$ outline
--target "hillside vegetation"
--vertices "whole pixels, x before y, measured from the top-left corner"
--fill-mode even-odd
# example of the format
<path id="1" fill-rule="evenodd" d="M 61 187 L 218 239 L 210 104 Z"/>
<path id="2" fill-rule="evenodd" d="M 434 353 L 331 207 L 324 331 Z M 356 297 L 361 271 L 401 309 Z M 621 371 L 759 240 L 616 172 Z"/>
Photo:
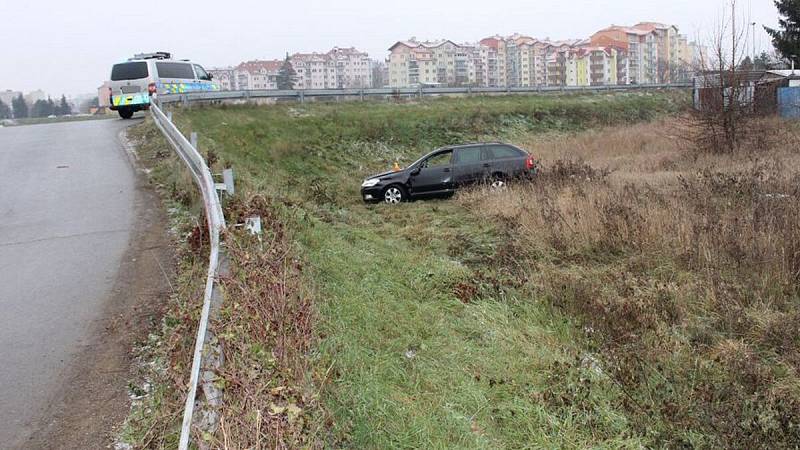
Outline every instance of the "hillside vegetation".
<path id="1" fill-rule="evenodd" d="M 185 131 L 196 130 L 214 168 L 235 167 L 240 192 L 226 203 L 230 223 L 258 213 L 267 228 L 260 241 L 235 229 L 226 237 L 234 265 L 223 313 L 214 328 L 228 347 L 227 364 L 218 382 L 226 388 L 221 431 L 203 438 L 223 447 L 253 448 L 259 440 L 265 447 L 452 448 L 719 446 L 772 447 L 798 446 L 798 277 L 800 273 L 797 134 L 783 122 L 768 122 L 759 155 L 701 156 L 681 140 L 681 122 L 663 118 L 679 112 L 684 99 L 676 94 L 441 99 L 405 104 L 358 103 L 191 108 L 176 111 L 176 121 Z M 542 161 L 543 173 L 537 181 L 498 192 L 475 189 L 449 201 L 425 201 L 392 206 L 362 204 L 358 195 L 360 180 L 396 161 L 406 164 L 439 144 L 504 139 L 530 149 Z M 149 122 L 138 131 L 155 166 L 168 167 L 168 153 L 157 153 L 159 138 Z M 168 193 L 189 203 L 190 187 L 166 170 L 154 172 Z M 192 328 L 192 317 L 175 314 L 171 329 Z M 187 344 L 175 338 L 165 353 L 178 356 Z M 170 416 L 166 414 L 156 427 L 170 434 Z M 179 374 L 186 364 L 175 356 L 170 369 Z M 169 441 L 150 439 L 147 447 Z"/>

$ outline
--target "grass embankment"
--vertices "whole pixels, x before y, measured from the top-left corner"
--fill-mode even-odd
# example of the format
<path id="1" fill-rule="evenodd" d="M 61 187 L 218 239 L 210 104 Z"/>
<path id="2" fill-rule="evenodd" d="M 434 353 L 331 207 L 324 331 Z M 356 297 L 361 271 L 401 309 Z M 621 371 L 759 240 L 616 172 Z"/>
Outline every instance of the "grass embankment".
<path id="1" fill-rule="evenodd" d="M 276 378 L 249 379 L 276 389 L 287 385 L 292 392 L 290 400 L 263 389 L 259 401 L 230 404 L 225 416 L 243 447 L 254 443 L 259 425 L 265 441 L 275 439 L 268 429 L 282 430 L 291 420 L 278 421 L 269 409 L 277 405 L 278 418 L 291 405 L 303 408 L 304 437 L 280 433 L 283 443 L 292 446 L 301 438 L 316 444 L 362 448 L 413 447 L 486 448 L 532 446 L 638 446 L 651 440 L 631 425 L 619 385 L 598 371 L 578 320 L 554 307 L 531 285 L 532 275 L 520 279 L 506 267 L 514 263 L 505 229 L 500 224 L 482 220 L 467 208 L 453 201 L 418 202 L 394 208 L 362 205 L 357 191 L 362 177 L 389 167 L 392 161 L 408 162 L 436 146 L 457 142 L 502 138 L 518 141 L 546 132 L 572 132 L 595 127 L 646 120 L 677 109 L 675 97 L 663 95 L 446 99 L 410 104 L 351 103 L 191 109 L 175 115 L 186 130 L 200 130 L 200 144 L 220 166 L 233 165 L 243 186 L 243 197 L 265 195 L 299 245 L 295 252 L 306 262 L 301 277 L 313 290 L 316 314 L 314 339 L 303 377 L 285 375 L 286 369 L 275 371 L 272 348 L 251 341 L 255 353 L 269 352 L 266 362 L 254 355 L 240 365 L 260 367 Z"/>
<path id="2" fill-rule="evenodd" d="M 190 109 L 175 114 L 185 131 L 200 130 L 200 144 L 218 168 L 233 165 L 242 189 L 227 211 L 231 223 L 254 212 L 263 215 L 268 228 L 262 243 L 235 231 L 228 238 L 235 265 L 224 312 L 214 329 L 227 343 L 229 360 L 219 382 L 227 387 L 223 429 L 210 439 L 218 446 L 318 446 L 452 448 L 703 446 L 796 445 L 796 335 L 780 327 L 796 327 L 796 228 L 797 210 L 784 173 L 797 174 L 795 159 L 785 151 L 765 149 L 773 160 L 787 162 L 782 170 L 761 170 L 761 178 L 744 175 L 757 164 L 744 155 L 729 157 L 695 156 L 691 149 L 678 145 L 681 130 L 672 125 L 643 125 L 580 133 L 587 129 L 644 121 L 677 109 L 675 97 L 664 95 L 444 99 L 411 104 L 350 103 Z M 471 192 L 451 201 L 426 201 L 392 207 L 362 205 L 357 192 L 361 177 L 386 169 L 396 159 L 406 163 L 438 144 L 501 138 L 527 147 L 543 160 L 546 171 L 536 184 L 500 193 Z M 179 338 L 169 347 L 171 382 L 180 387 L 187 368 Z M 192 308 L 184 306 L 171 315 L 172 335 L 193 334 Z M 176 429 L 168 414 L 152 426 L 168 434 Z M 169 169 L 155 178 L 169 178 Z"/>

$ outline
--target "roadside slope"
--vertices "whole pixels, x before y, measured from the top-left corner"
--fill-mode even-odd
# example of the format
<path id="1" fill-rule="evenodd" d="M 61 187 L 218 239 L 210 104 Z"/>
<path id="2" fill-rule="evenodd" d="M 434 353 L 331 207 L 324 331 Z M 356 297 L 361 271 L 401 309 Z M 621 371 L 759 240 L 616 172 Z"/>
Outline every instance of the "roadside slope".
<path id="1" fill-rule="evenodd" d="M 200 130 L 200 150 L 207 153 L 214 172 L 230 165 L 235 169 L 241 187 L 228 212 L 231 225 L 249 214 L 260 214 L 268 225 L 262 242 L 235 231 L 227 238 L 237 248 L 228 300 L 216 328 L 218 336 L 233 341 L 218 383 L 227 387 L 223 415 L 225 426 L 217 435 L 201 437 L 221 445 L 233 436 L 237 445 L 248 446 L 259 440 L 276 446 L 431 447 L 490 448 L 528 445 L 638 447 L 650 441 L 629 423 L 618 386 L 580 363 L 587 346 L 575 319 L 540 301 L 533 290 L 507 270 L 507 237 L 499 224 L 478 220 L 458 202 L 420 202 L 392 208 L 362 205 L 357 193 L 361 177 L 388 168 L 395 159 L 407 163 L 436 145 L 485 139 L 522 140 L 548 131 L 575 132 L 583 129 L 651 119 L 679 108 L 680 99 L 667 94 L 445 99 L 406 104 L 358 103 L 195 108 L 175 113 L 182 131 Z M 180 198 L 180 184 L 165 170 L 153 172 Z M 566 401 L 577 394 L 587 402 Z M 565 400 L 559 403 L 543 401 L 552 398 Z M 311 314 L 304 305 L 313 300 Z M 156 427 L 174 431 L 167 423 Z"/>

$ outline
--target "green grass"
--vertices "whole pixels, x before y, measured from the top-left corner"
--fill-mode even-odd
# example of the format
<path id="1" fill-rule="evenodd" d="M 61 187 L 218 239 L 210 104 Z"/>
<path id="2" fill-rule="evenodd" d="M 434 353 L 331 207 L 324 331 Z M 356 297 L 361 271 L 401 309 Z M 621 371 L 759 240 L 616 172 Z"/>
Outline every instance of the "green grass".
<path id="1" fill-rule="evenodd" d="M 176 120 L 184 131 L 200 130 L 200 146 L 215 161 L 215 170 L 229 165 L 235 168 L 242 196 L 265 194 L 284 212 L 307 266 L 302 276 L 315 291 L 318 342 L 312 354 L 308 377 L 322 388 L 321 405 L 330 419 L 317 437 L 325 446 L 361 448 L 636 448 L 653 443 L 646 435 L 629 425 L 624 395 L 611 379 L 593 367 L 580 324 L 551 305 L 523 283 L 514 283 L 508 264 L 501 261 L 505 238 L 500 226 L 481 220 L 454 201 L 417 202 L 396 207 L 362 205 L 358 195 L 360 179 L 375 171 L 387 169 L 395 158 L 404 164 L 437 146 L 479 139 L 514 139 L 546 131 L 577 131 L 591 127 L 646 120 L 678 109 L 682 99 L 673 94 L 623 95 L 544 97 L 497 97 L 432 100 L 409 104 L 357 103 L 193 108 L 176 112 Z"/>

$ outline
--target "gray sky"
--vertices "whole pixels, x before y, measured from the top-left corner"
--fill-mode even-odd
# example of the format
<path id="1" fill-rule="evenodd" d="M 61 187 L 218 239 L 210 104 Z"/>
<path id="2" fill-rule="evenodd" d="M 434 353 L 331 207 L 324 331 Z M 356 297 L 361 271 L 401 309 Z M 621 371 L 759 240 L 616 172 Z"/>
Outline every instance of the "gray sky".
<path id="1" fill-rule="evenodd" d="M 387 48 L 396 41 L 414 36 L 423 39 L 448 38 L 455 41 L 474 41 L 497 33 L 505 35 L 517 32 L 541 38 L 583 38 L 610 24 L 627 25 L 642 21 L 656 21 L 676 25 L 691 38 L 707 36 L 723 5 L 723 0 L 507 0 L 498 2 L 465 0 L 411 0 L 389 1 L 371 0 L 209 1 L 93 0 L 0 0 L 0 90 L 11 89 L 27 91 L 41 88 L 53 96 L 93 92 L 107 78 L 112 64 L 138 52 L 159 50 L 170 51 L 178 58 L 191 58 L 207 67 L 235 64 L 245 59 L 282 57 L 286 51 L 325 51 L 334 46 L 354 46 L 369 53 L 373 59 L 385 59 Z M 740 0 L 742 13 L 752 8 L 752 21 L 777 27 L 777 11 L 770 0 Z M 758 27 L 756 49 L 771 48 L 767 35 Z"/>

